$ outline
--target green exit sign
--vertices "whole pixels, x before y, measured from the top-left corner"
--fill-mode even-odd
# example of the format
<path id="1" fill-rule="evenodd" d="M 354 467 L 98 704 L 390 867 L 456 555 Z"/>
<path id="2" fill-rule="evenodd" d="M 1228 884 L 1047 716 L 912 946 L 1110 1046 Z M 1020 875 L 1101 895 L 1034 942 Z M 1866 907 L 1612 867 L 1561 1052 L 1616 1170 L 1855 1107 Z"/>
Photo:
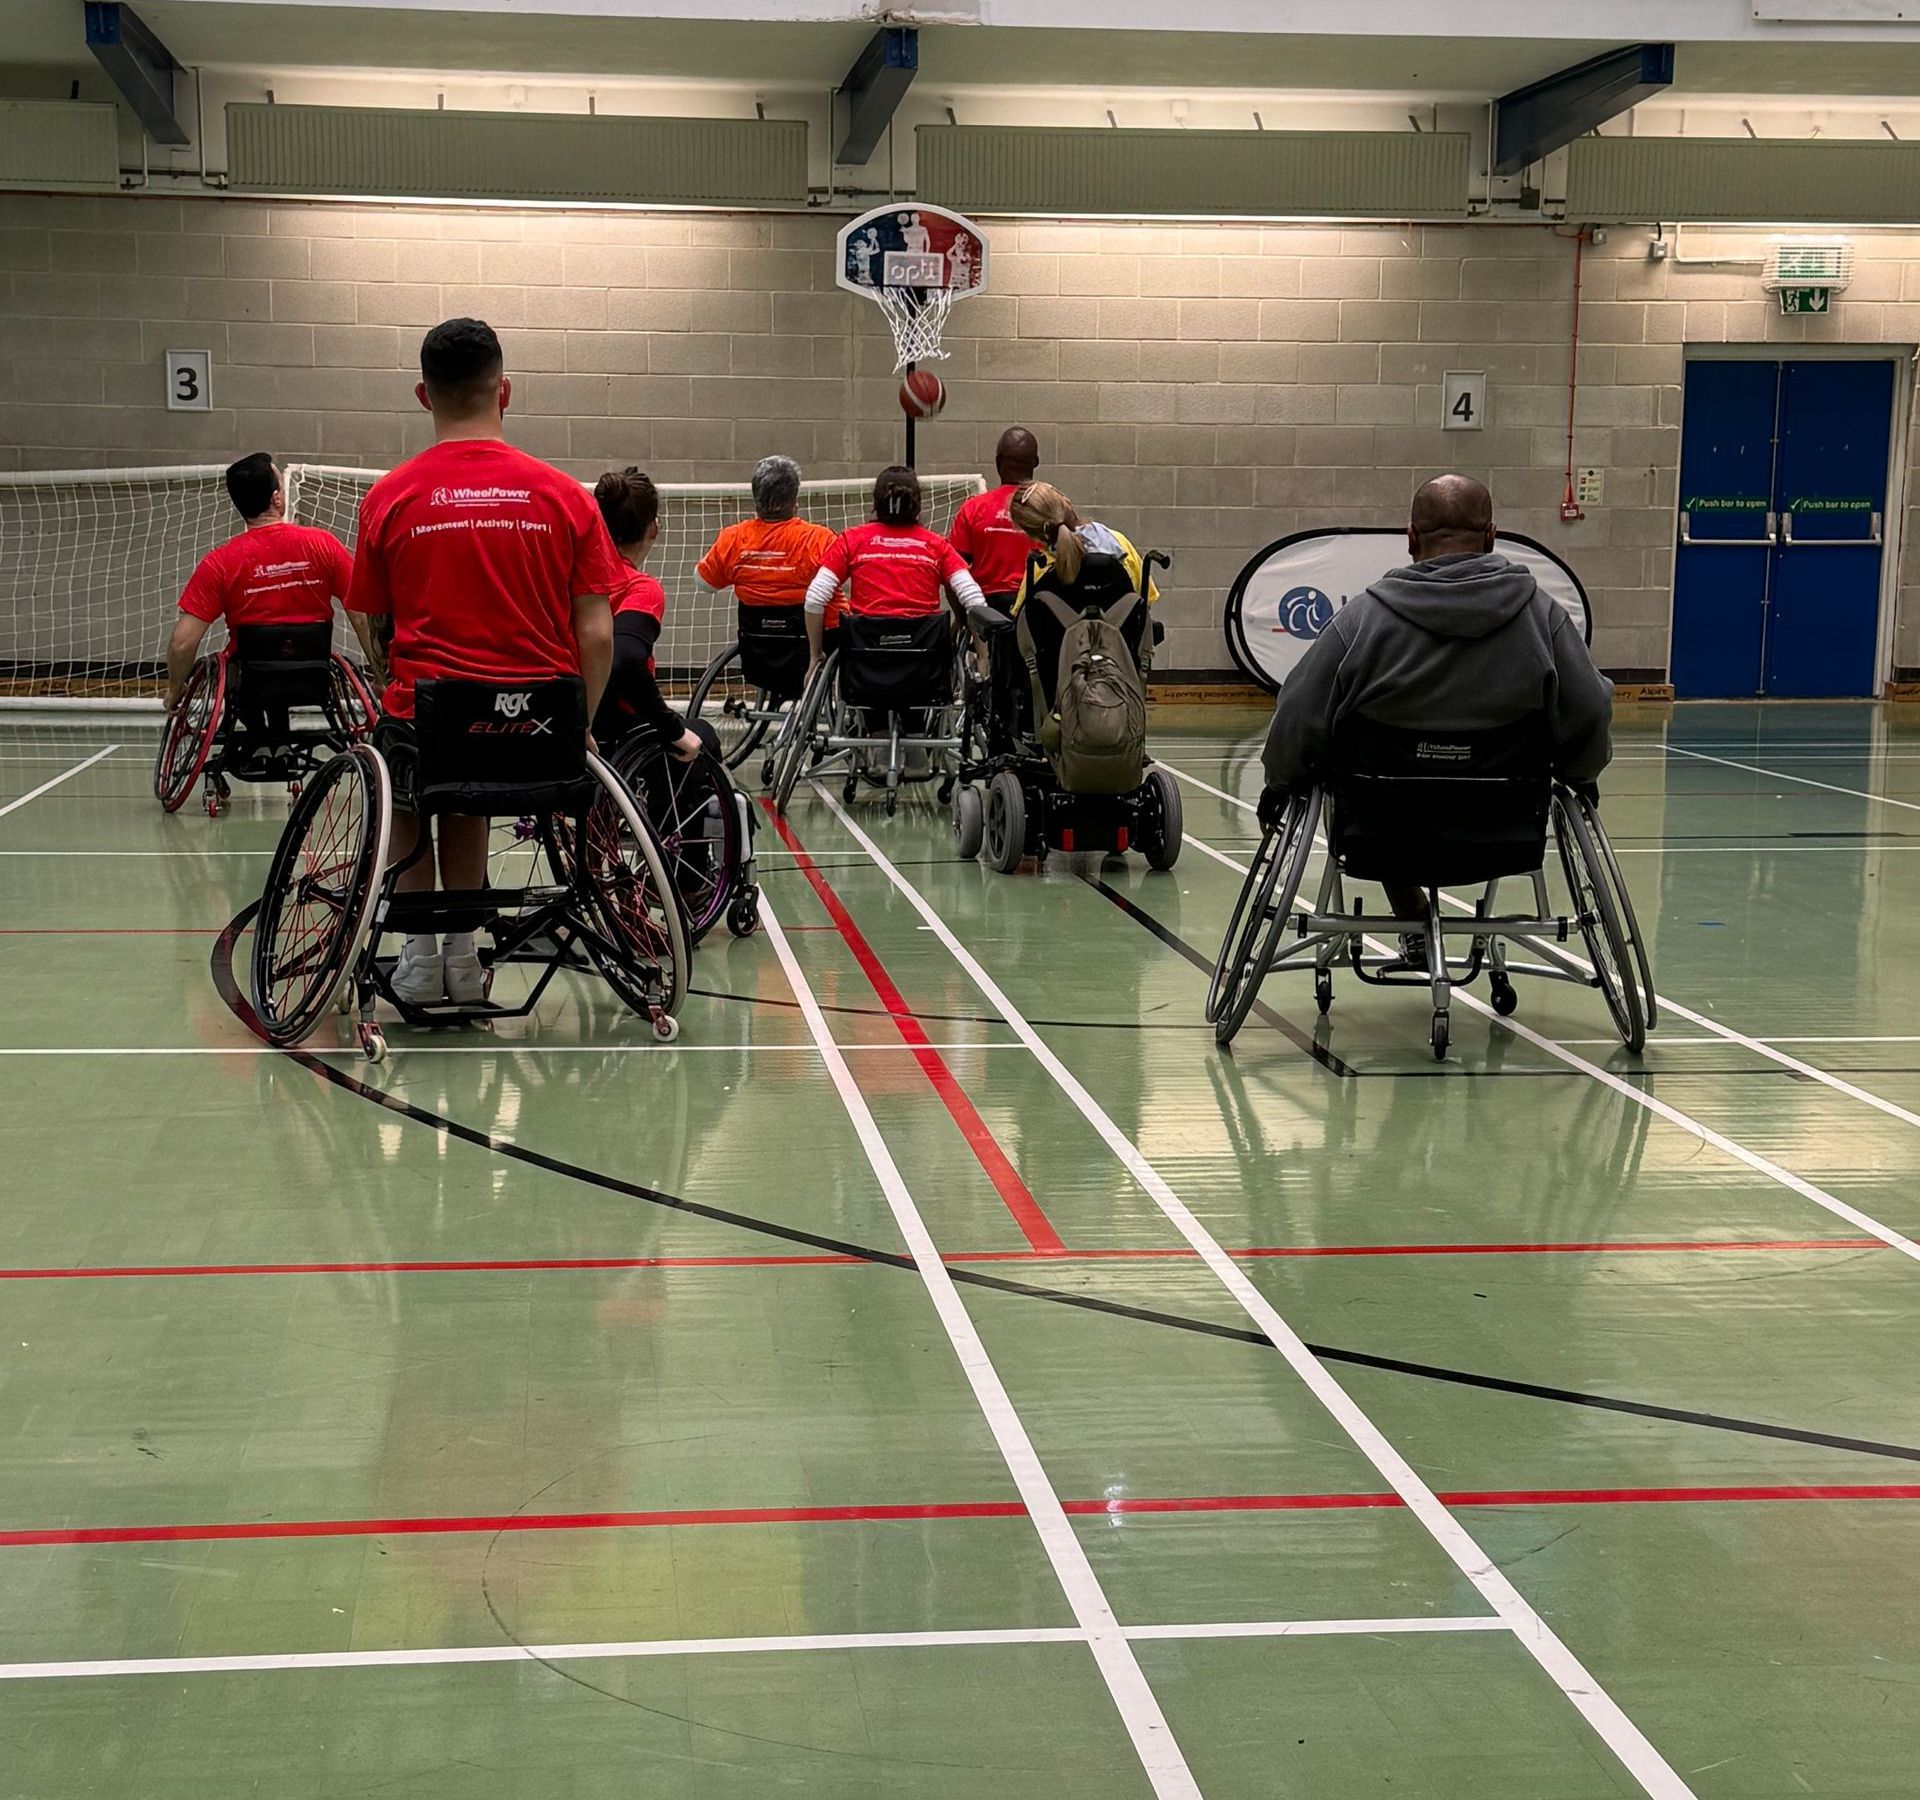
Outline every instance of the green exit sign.
<path id="1" fill-rule="evenodd" d="M 1825 287 L 1780 288 L 1778 296 L 1781 314 L 1786 315 L 1825 314 L 1829 311 L 1831 290 Z"/>

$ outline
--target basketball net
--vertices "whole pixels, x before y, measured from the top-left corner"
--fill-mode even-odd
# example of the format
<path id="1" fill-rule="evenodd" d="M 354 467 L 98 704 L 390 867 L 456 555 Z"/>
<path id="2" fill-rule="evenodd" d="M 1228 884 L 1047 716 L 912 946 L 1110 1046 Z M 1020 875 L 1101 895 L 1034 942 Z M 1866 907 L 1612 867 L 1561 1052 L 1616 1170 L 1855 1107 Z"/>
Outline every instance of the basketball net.
<path id="1" fill-rule="evenodd" d="M 949 355 L 942 346 L 943 328 L 957 295 L 951 287 L 922 288 L 881 286 L 875 290 L 879 306 L 891 329 L 897 350 L 896 373 L 922 361 L 946 359 Z"/>

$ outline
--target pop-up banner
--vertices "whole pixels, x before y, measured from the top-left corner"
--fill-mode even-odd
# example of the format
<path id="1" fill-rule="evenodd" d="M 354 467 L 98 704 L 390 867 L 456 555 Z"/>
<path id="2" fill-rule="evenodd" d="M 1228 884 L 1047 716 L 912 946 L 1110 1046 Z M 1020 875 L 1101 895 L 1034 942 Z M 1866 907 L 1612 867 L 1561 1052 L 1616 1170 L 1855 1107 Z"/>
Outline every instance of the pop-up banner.
<path id="1" fill-rule="evenodd" d="M 1337 610 L 1389 571 L 1407 565 L 1408 555 L 1404 528 L 1324 528 L 1282 538 L 1259 552 L 1239 573 L 1228 594 L 1224 624 L 1230 650 L 1239 668 L 1270 690 L 1277 691 L 1313 641 L 1325 630 Z M 1586 594 L 1574 571 L 1554 553 L 1528 537 L 1501 532 L 1496 551 L 1531 571 L 1543 592 L 1577 621 L 1584 640 L 1591 644 L 1592 622 Z"/>

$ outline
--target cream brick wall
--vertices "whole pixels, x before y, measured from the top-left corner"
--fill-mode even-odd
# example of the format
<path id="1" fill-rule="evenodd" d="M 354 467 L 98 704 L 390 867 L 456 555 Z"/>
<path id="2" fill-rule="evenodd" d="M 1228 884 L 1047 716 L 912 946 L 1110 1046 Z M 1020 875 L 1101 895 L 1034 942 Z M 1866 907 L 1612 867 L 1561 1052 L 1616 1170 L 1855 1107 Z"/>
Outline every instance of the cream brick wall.
<path id="1" fill-rule="evenodd" d="M 1248 555 L 1274 537 L 1318 525 L 1397 523 L 1418 480 L 1452 466 L 1489 480 L 1506 524 L 1554 545 L 1578 568 L 1596 604 L 1596 653 L 1610 669 L 1665 668 L 1683 361 L 1690 342 L 1920 344 L 1920 254 L 1902 237 L 1858 239 L 1860 276 L 1830 317 L 1783 320 L 1761 301 L 1753 274 L 1648 263 L 1643 233 L 1624 231 L 1586 258 L 1574 460 L 1606 470 L 1606 501 L 1577 526 L 1560 524 L 1573 244 L 1543 229 L 1012 224 L 992 228 L 995 292 L 954 312 L 947 415 L 922 429 L 922 467 L 983 470 L 1000 427 L 1020 421 L 1041 435 L 1048 473 L 1088 512 L 1176 555 L 1164 668 L 1225 668 L 1219 621 L 1224 590 Z M 427 427 L 410 394 L 420 329 L 458 311 L 486 316 L 501 330 L 516 379 L 515 441 L 585 476 L 618 459 L 672 480 L 740 478 L 761 453 L 784 450 L 821 476 L 865 473 L 899 453 L 891 348 L 877 314 L 832 286 L 832 218 L 431 210 L 220 200 L 0 197 L 0 466 L 19 468 L 219 460 L 258 446 L 288 457 L 385 465 L 423 446 Z M 159 357 L 176 344 L 213 352 L 215 413 L 165 412 Z M 1453 367 L 1487 371 L 1488 428 L 1472 434 L 1441 431 L 1441 377 Z M 1920 664 L 1920 513 L 1909 490 L 1897 664 Z"/>

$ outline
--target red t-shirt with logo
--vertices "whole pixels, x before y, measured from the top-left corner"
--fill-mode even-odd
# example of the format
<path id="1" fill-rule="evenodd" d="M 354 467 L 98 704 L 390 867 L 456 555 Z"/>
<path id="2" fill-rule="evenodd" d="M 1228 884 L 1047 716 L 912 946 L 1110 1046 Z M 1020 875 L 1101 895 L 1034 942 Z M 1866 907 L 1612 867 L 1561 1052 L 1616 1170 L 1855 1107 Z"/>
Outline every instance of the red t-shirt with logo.
<path id="1" fill-rule="evenodd" d="M 617 584 L 609 596 L 615 616 L 630 612 L 639 612 L 663 623 L 667 596 L 663 586 L 651 573 L 618 564 L 623 571 Z"/>
<path id="2" fill-rule="evenodd" d="M 344 544 L 323 529 L 282 522 L 252 527 L 209 553 L 197 566 L 180 599 L 180 611 L 210 623 L 224 618 L 229 627 L 323 623 L 331 619 L 333 598 L 348 595 L 352 563 Z"/>
<path id="3" fill-rule="evenodd" d="M 1005 596 L 1018 592 L 1024 581 L 1028 558 L 1037 546 L 1010 520 L 1009 505 L 1018 485 L 1008 484 L 967 499 L 956 514 L 950 540 L 987 596 Z"/>
<path id="4" fill-rule="evenodd" d="M 901 526 L 872 522 L 846 530 L 824 553 L 819 566 L 850 585 L 849 612 L 866 616 L 917 617 L 936 611 L 942 606 L 942 585 L 967 569 L 951 543 L 921 525 Z"/>
<path id="5" fill-rule="evenodd" d="M 348 609 L 394 618 L 386 709 L 397 718 L 413 716 L 413 682 L 426 677 L 500 682 L 579 674 L 571 605 L 579 596 L 612 594 L 623 576 L 593 500 L 578 481 L 499 440 L 457 440 L 438 444 L 380 478 L 363 500 Z"/>

